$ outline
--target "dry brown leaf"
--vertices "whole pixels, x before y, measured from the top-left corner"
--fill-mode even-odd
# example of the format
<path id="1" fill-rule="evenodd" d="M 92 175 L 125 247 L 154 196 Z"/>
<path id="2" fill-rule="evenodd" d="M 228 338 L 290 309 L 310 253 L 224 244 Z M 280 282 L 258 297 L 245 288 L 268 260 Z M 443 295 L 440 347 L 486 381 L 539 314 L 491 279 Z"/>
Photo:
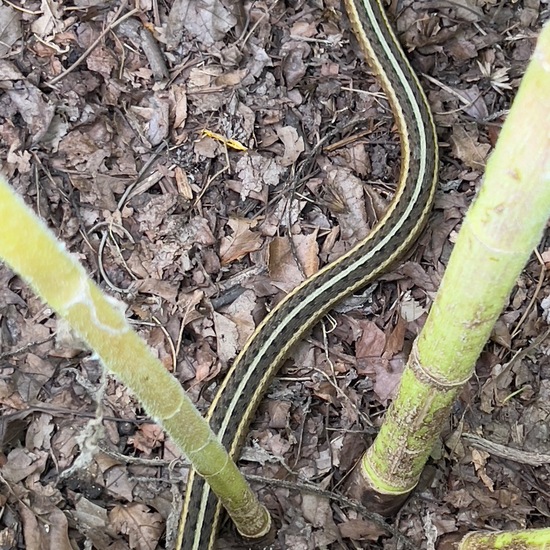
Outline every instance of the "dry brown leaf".
<path id="1" fill-rule="evenodd" d="M 51 378 L 55 371 L 55 367 L 49 362 L 36 355 L 28 353 L 26 362 L 19 367 L 15 372 L 13 377 L 16 383 L 16 388 L 20 395 L 29 403 L 35 400 L 42 388 Z"/>
<path id="2" fill-rule="evenodd" d="M 310 47 L 304 42 L 291 40 L 291 41 L 285 43 L 282 50 L 283 60 L 282 67 L 286 83 L 289 90 L 293 88 L 302 80 L 306 73 L 307 67 L 304 59 L 308 57 L 310 53 Z"/>
<path id="3" fill-rule="evenodd" d="M 297 20 L 292 26 L 290 30 L 291 37 L 304 38 L 311 38 L 317 35 L 317 24 L 315 21 L 311 21 Z"/>
<path id="4" fill-rule="evenodd" d="M 310 494 L 304 494 L 302 497 L 302 504 L 301 508 L 305 519 L 320 531 L 315 531 L 315 548 L 322 548 L 326 547 L 337 539 L 337 529 L 333 519 L 333 515 L 329 500 L 325 498 Z"/>
<path id="5" fill-rule="evenodd" d="M 76 168 L 86 173 L 85 178 L 89 181 L 89 175 L 96 175 L 98 162 L 95 158 L 99 155 L 104 159 L 107 154 L 92 137 L 88 133 L 84 133 L 79 130 L 74 130 L 61 140 L 59 147 L 59 152 L 64 155 L 66 166 Z M 96 168 L 91 169 L 92 163 Z M 95 200 L 92 197 L 91 201 Z"/>
<path id="6" fill-rule="evenodd" d="M 221 40 L 230 29 L 236 25 L 236 19 L 224 6 L 220 0 L 202 0 L 198 2 L 191 0 L 176 0 L 172 5 L 169 15 L 167 33 L 167 41 L 170 49 L 175 48 L 180 42 L 183 32 L 183 27 L 200 42 L 206 45 L 211 45 L 215 42 Z"/>
<path id="7" fill-rule="evenodd" d="M 407 328 L 406 324 L 404 320 L 401 316 L 397 316 L 397 321 L 395 327 L 391 331 L 389 335 L 386 340 L 384 351 L 385 356 L 390 358 L 394 357 L 397 353 L 402 351 L 406 332 Z"/>
<path id="8" fill-rule="evenodd" d="M 196 306 L 201 302 L 204 297 L 204 292 L 198 289 L 191 292 L 182 292 L 178 297 L 178 306 L 184 313 L 183 321 L 185 327 L 194 320 L 202 318 L 202 315 L 196 310 Z"/>
<path id="9" fill-rule="evenodd" d="M 178 294 L 178 286 L 170 281 L 165 281 L 154 278 L 149 278 L 137 282 L 133 288 L 138 292 L 159 296 L 168 302 L 174 303 Z M 172 254 L 171 257 L 174 258 L 176 254 Z M 158 272 L 154 274 L 158 275 Z"/>
<path id="10" fill-rule="evenodd" d="M 300 262 L 301 268 L 307 278 L 315 274 L 319 269 L 319 248 L 317 239 L 318 231 L 316 228 L 313 232 L 306 235 L 297 235 L 293 236 L 293 241 L 295 244 L 297 257 Z"/>
<path id="11" fill-rule="evenodd" d="M 31 28 L 32 32 L 44 39 L 53 33 L 63 31 L 63 25 L 62 21 L 63 11 L 63 2 L 48 1 L 48 2 L 42 2 L 43 14 L 31 23 Z"/>
<path id="12" fill-rule="evenodd" d="M 215 80 L 215 84 L 222 87 L 229 86 L 236 86 L 241 83 L 243 79 L 247 73 L 246 69 L 241 69 L 221 74 Z"/>
<path id="13" fill-rule="evenodd" d="M 158 448 L 164 440 L 164 430 L 156 424 L 150 424 L 141 424 L 135 434 L 128 438 L 128 443 L 133 445 L 137 449 L 147 454 L 151 453 L 153 449 Z"/>
<path id="14" fill-rule="evenodd" d="M 330 199 L 327 199 L 329 207 L 338 220 L 341 234 L 341 241 L 346 244 L 346 249 L 350 248 L 358 242 L 366 237 L 370 230 L 367 217 L 365 197 L 363 190 L 363 182 L 352 174 L 350 170 L 342 168 L 330 168 L 327 170 L 328 182 L 328 188 L 333 191 L 335 203 L 332 205 Z"/>
<path id="15" fill-rule="evenodd" d="M 368 375 L 372 377 L 374 381 L 374 391 L 381 403 L 384 404 L 394 395 L 400 381 L 404 366 L 404 360 L 399 356 L 393 357 L 391 360 L 383 356 L 386 349 L 386 337 L 384 333 L 374 322 L 366 321 L 360 321 L 363 331 L 361 337 L 356 344 L 357 366 L 357 373 L 364 375 Z"/>
<path id="16" fill-rule="evenodd" d="M 151 512 L 147 506 L 137 503 L 125 505 L 117 505 L 110 511 L 109 516 L 110 525 L 114 530 L 123 534 L 128 535 L 130 548 L 138 550 L 155 550 L 163 530 L 163 524 L 162 517 L 156 512 Z"/>
<path id="17" fill-rule="evenodd" d="M 242 188 L 234 190 L 240 193 L 241 200 L 245 200 L 252 193 L 256 193 L 258 198 L 260 198 L 264 185 L 271 186 L 279 184 L 281 175 L 285 171 L 284 167 L 275 162 L 273 159 L 267 158 L 253 152 L 247 154 L 242 156 L 237 163 L 237 172 L 239 180 L 242 182 Z"/>
<path id="18" fill-rule="evenodd" d="M 313 387 L 313 391 L 315 396 L 333 405 L 333 406 L 337 406 L 339 401 L 339 396 L 334 384 L 333 384 L 323 379 Z"/>
<path id="19" fill-rule="evenodd" d="M 265 182 L 263 178 L 264 173 L 270 164 L 276 164 L 272 162 L 266 162 L 266 159 L 255 153 L 251 152 L 240 157 L 236 165 L 239 181 L 243 182 L 240 189 L 234 188 L 235 192 L 239 192 L 241 200 L 244 200 L 252 194 L 256 197 L 260 197 Z"/>
<path id="20" fill-rule="evenodd" d="M 46 133 L 49 128 L 55 113 L 55 105 L 48 101 L 46 96 L 36 87 L 29 83 L 24 83 L 18 89 L 8 90 L 6 93 L 27 125 L 29 133 L 33 143 L 38 143 Z"/>
<path id="21" fill-rule="evenodd" d="M 9 52 L 13 45 L 21 36 L 21 25 L 20 21 L 21 13 L 19 10 L 14 9 L 10 6 L 4 4 L 0 6 L 0 57 L 5 57 Z"/>
<path id="22" fill-rule="evenodd" d="M 305 279 L 304 274 L 307 278 L 317 272 L 319 268 L 319 264 L 317 236 L 317 231 L 307 235 L 296 235 L 292 237 L 294 244 L 294 250 L 293 250 L 288 237 L 277 237 L 272 240 L 269 247 L 269 259 L 268 263 L 270 276 L 273 280 L 277 282 L 277 286 L 288 292 L 295 288 Z M 300 267 L 297 266 L 296 257 L 300 263 Z"/>
<path id="23" fill-rule="evenodd" d="M 76 438 L 79 432 L 79 429 L 82 429 L 82 421 L 79 425 L 74 422 L 63 421 L 61 422 L 58 421 L 57 431 L 52 438 L 51 446 L 55 449 L 58 463 L 58 467 L 62 470 L 67 468 L 72 465 L 74 458 L 78 451 L 78 445 Z"/>
<path id="24" fill-rule="evenodd" d="M 252 44 L 250 44 L 252 55 L 247 65 L 247 69 L 249 73 L 248 77 L 243 82 L 243 84 L 250 84 L 256 81 L 256 78 L 260 76 L 266 67 L 270 67 L 273 66 L 273 62 L 271 58 L 262 47 Z"/>
<path id="25" fill-rule="evenodd" d="M 118 61 L 111 50 L 107 47 L 97 46 L 90 54 L 86 60 L 87 67 L 92 71 L 96 72 L 102 75 L 105 79 L 109 79 L 111 75 L 118 65 Z"/>
<path id="26" fill-rule="evenodd" d="M 282 438 L 280 434 L 273 434 L 271 430 L 264 430 L 261 432 L 255 432 L 254 435 L 261 447 L 275 456 L 280 457 L 284 456 L 291 449 L 291 445 L 288 440 Z"/>
<path id="27" fill-rule="evenodd" d="M 262 234 L 272 236 L 279 233 L 280 227 L 282 225 L 290 227 L 299 222 L 301 211 L 307 203 L 302 200 L 296 200 L 290 197 L 279 201 L 275 209 L 269 212 L 261 226 Z"/>
<path id="28" fill-rule="evenodd" d="M 190 184 L 189 178 L 186 172 L 180 167 L 176 166 L 174 170 L 175 174 L 175 178 L 178 191 L 184 199 L 189 200 L 193 200 L 193 189 Z"/>
<path id="29" fill-rule="evenodd" d="M 359 323 L 362 328 L 362 333 L 360 338 L 356 343 L 356 356 L 358 359 L 371 358 L 377 358 L 381 357 L 385 349 L 386 343 L 386 337 L 383 331 L 372 321 L 359 321 Z"/>
<path id="30" fill-rule="evenodd" d="M 55 427 L 51 414 L 41 414 L 35 417 L 34 417 L 29 425 L 25 440 L 25 447 L 30 450 L 39 449 L 46 449 L 50 447 L 50 439 Z"/>
<path id="31" fill-rule="evenodd" d="M 83 497 L 76 499 L 75 509 L 73 515 L 75 521 L 77 525 L 78 530 L 88 538 L 96 548 L 106 548 L 111 542 L 110 536 L 105 532 L 107 527 L 108 517 L 107 510 Z"/>
<path id="32" fill-rule="evenodd" d="M 512 339 L 509 328 L 503 319 L 498 319 L 495 324 L 491 332 L 491 340 L 498 343 L 507 349 L 511 349 Z"/>
<path id="33" fill-rule="evenodd" d="M 131 478 L 127 466 L 116 465 L 109 468 L 103 475 L 103 481 L 107 494 L 113 498 L 131 502 L 134 498 L 134 492 L 137 482 Z"/>
<path id="34" fill-rule="evenodd" d="M 154 146 L 158 145 L 167 137 L 169 129 L 169 119 L 170 105 L 169 98 L 166 92 L 158 90 L 155 94 L 142 101 L 142 105 L 131 105 L 130 112 L 136 114 L 138 118 L 146 123 L 146 128 L 144 132 L 150 144 Z"/>
<path id="35" fill-rule="evenodd" d="M 478 133 L 471 125 L 467 128 L 462 125 L 456 125 L 454 129 L 451 139 L 452 146 L 454 155 L 464 162 L 465 165 L 475 170 L 482 171 L 485 167 L 486 160 L 490 149 L 490 145 L 480 143 L 478 139 Z"/>
<path id="36" fill-rule="evenodd" d="M 205 246 L 211 246 L 217 242 L 209 225 L 208 220 L 203 217 L 195 216 L 178 231 L 177 235 L 179 244 L 187 250 L 197 244 Z"/>
<path id="37" fill-rule="evenodd" d="M 381 404 L 386 405 L 390 399 L 394 398 L 396 394 L 402 375 L 405 365 L 405 361 L 401 358 L 397 357 L 389 361 L 381 360 L 375 367 L 375 380 L 373 390 Z"/>
<path id="38" fill-rule="evenodd" d="M 206 341 L 203 341 L 196 353 L 195 370 L 195 380 L 197 383 L 208 379 L 212 376 L 215 376 L 220 367 L 214 368 L 217 365 L 222 365 L 217 361 L 217 357 Z"/>
<path id="39" fill-rule="evenodd" d="M 170 125 L 169 107 L 169 102 L 167 94 L 164 92 L 158 92 L 149 99 L 150 103 L 151 115 L 148 119 L 147 132 L 146 134 L 149 141 L 153 146 L 157 146 L 168 137 Z"/>
<path id="40" fill-rule="evenodd" d="M 227 265 L 235 261 L 240 259 L 249 253 L 260 249 L 263 241 L 263 239 L 260 233 L 252 231 L 251 228 L 256 222 L 240 218 L 230 218 L 228 222 L 229 227 L 233 230 L 233 236 L 221 238 L 220 253 L 222 265 Z"/>
<path id="41" fill-rule="evenodd" d="M 425 291 L 434 295 L 438 287 L 439 280 L 434 280 L 435 276 L 431 276 L 419 263 L 413 262 L 406 262 L 399 268 L 399 272 L 411 279 L 414 284 Z"/>
<path id="42" fill-rule="evenodd" d="M 235 357 L 238 349 L 238 331 L 234 322 L 224 315 L 217 312 L 213 312 L 213 316 L 217 338 L 217 355 L 220 362 L 225 365 Z"/>
<path id="43" fill-rule="evenodd" d="M 24 448 L 18 447 L 10 452 L 7 458 L 7 462 L 1 469 L 3 478 L 9 482 L 16 483 L 26 478 L 32 474 L 43 472 L 46 462 L 48 453 L 41 451 L 31 452 Z"/>
<path id="44" fill-rule="evenodd" d="M 238 332 L 238 348 L 242 349 L 245 344 L 253 333 L 255 329 L 255 325 L 254 318 L 252 314 L 256 305 L 256 294 L 251 290 L 247 290 L 240 295 L 237 299 L 228 306 L 224 308 L 224 314 L 234 322 Z"/>
<path id="45" fill-rule="evenodd" d="M 489 115 L 488 109 L 483 97 L 483 95 L 478 86 L 475 85 L 465 90 L 460 90 L 459 95 L 469 102 L 464 107 L 464 111 L 476 121 L 485 121 Z"/>
<path id="46" fill-rule="evenodd" d="M 213 159 L 224 153 L 224 148 L 223 144 L 216 140 L 209 137 L 202 137 L 194 142 L 194 153 L 199 157 L 209 158 Z"/>
<path id="47" fill-rule="evenodd" d="M 68 538 L 68 522 L 66 517 L 61 510 L 52 506 L 48 513 L 41 513 L 37 514 L 21 501 L 18 502 L 18 509 L 23 525 L 23 534 L 25 542 L 25 549 L 30 550 L 52 549 L 59 550 L 74 550 Z"/>
<path id="48" fill-rule="evenodd" d="M 490 492 L 494 492 L 494 481 L 490 479 L 487 473 L 485 468 L 487 461 L 490 457 L 490 454 L 485 451 L 483 451 L 476 449 L 472 449 L 472 460 L 477 474 L 480 479 Z"/>
<path id="49" fill-rule="evenodd" d="M 187 83 L 187 90 L 189 101 L 197 112 L 202 112 L 215 111 L 222 108 L 226 102 L 226 96 L 220 92 L 220 87 L 215 85 L 215 81 L 223 72 L 222 68 L 218 66 L 209 66 L 206 68 L 195 68 L 191 69 Z"/>
<path id="50" fill-rule="evenodd" d="M 416 320 L 426 313 L 426 309 L 416 300 L 408 293 L 403 299 L 400 306 L 400 318 L 408 322 L 411 322 Z"/>
<path id="51" fill-rule="evenodd" d="M 361 519 L 350 519 L 338 525 L 339 530 L 342 537 L 354 540 L 369 540 L 376 541 L 381 536 L 385 535 L 385 530 L 380 527 L 376 523 Z"/>
<path id="52" fill-rule="evenodd" d="M 170 107 L 170 114 L 173 121 L 173 129 L 184 128 L 188 113 L 187 94 L 185 87 L 179 84 L 172 84 L 169 89 Z"/>
<path id="53" fill-rule="evenodd" d="M 290 166 L 295 163 L 298 158 L 305 149 L 303 137 L 299 135 L 296 129 L 290 126 L 285 126 L 276 128 L 278 137 L 284 145 L 285 148 L 283 157 L 279 159 L 280 164 L 285 167 Z"/>
<path id="54" fill-rule="evenodd" d="M 368 154 L 364 143 L 358 142 L 349 147 L 349 166 L 354 172 L 360 176 L 365 177 L 372 171 L 372 166 L 369 154 Z M 383 204 L 384 208 L 388 205 L 387 204 Z"/>
<path id="55" fill-rule="evenodd" d="M 267 409 L 269 414 L 270 421 L 269 422 L 269 427 L 273 429 L 282 429 L 286 428 L 289 422 L 289 416 L 291 405 L 290 401 L 274 400 L 270 400 L 267 405 Z"/>
<path id="56" fill-rule="evenodd" d="M 287 236 L 282 237 L 276 237 L 272 239 L 269 245 L 269 256 L 268 267 L 270 276 L 272 280 L 277 281 L 279 287 L 283 288 L 287 292 L 299 285 L 305 279 L 297 265 L 296 261 L 293 255 L 291 245 Z"/>

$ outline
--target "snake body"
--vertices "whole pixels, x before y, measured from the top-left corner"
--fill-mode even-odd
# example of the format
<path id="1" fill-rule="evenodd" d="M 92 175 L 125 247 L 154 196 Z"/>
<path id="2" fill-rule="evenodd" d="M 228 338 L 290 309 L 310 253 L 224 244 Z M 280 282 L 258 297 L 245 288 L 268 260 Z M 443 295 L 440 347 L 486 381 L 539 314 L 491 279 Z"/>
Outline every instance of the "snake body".
<path id="1" fill-rule="evenodd" d="M 259 325 L 227 373 L 209 410 L 207 417 L 212 427 L 233 458 L 237 459 L 252 418 L 271 380 L 291 349 L 337 302 L 376 279 L 408 250 L 421 233 L 431 209 L 436 186 L 438 158 L 436 132 L 426 97 L 390 25 L 380 0 L 343 0 L 352 29 L 366 60 L 379 79 L 392 109 L 401 140 L 401 172 L 395 195 L 385 214 L 370 234 L 346 254 L 325 267 L 288 294 Z M 189 476 L 177 543 L 178 550 L 213 550 L 221 517 L 221 506 L 202 478 L 192 470 Z"/>

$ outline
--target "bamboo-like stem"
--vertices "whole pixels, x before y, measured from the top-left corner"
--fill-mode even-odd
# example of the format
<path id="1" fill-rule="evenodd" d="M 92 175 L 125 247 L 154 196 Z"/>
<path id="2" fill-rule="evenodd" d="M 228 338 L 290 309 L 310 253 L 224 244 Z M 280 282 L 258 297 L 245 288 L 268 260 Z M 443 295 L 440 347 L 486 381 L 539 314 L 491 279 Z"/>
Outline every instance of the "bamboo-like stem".
<path id="1" fill-rule="evenodd" d="M 440 288 L 426 323 L 414 347 L 403 375 L 397 397 L 390 407 L 378 436 L 354 473 L 351 494 L 365 501 L 375 499 L 381 513 L 393 514 L 417 483 L 421 472 L 461 387 L 473 373 L 476 361 L 528 258 L 539 242 L 550 213 L 550 25 L 541 34 L 535 51 L 494 151 L 487 164 L 485 180 L 464 221 Z"/>
<path id="2" fill-rule="evenodd" d="M 550 548 L 550 528 L 534 529 L 512 531 L 486 532 L 478 532 L 468 533 L 461 541 L 458 546 L 458 550 L 529 550 L 538 550 Z"/>
<path id="3" fill-rule="evenodd" d="M 146 344 L 131 328 L 125 317 L 123 304 L 105 294 L 93 283 L 77 260 L 69 254 L 46 226 L 13 191 L 4 179 L 0 177 L 0 257 L 31 286 L 36 293 L 58 313 L 98 356 L 104 366 L 134 393 L 147 411 L 166 431 L 189 459 L 198 473 L 206 479 L 229 513 L 241 534 L 248 537 L 259 537 L 269 531 L 271 522 L 268 512 L 259 502 L 242 475 L 206 422 L 195 408 L 179 383 L 154 356 Z"/>

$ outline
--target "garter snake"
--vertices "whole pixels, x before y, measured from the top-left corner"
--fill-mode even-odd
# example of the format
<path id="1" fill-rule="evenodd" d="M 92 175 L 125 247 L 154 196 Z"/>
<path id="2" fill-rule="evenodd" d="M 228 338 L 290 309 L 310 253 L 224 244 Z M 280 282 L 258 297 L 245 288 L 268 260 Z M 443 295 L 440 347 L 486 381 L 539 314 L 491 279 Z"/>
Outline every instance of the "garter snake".
<path id="1" fill-rule="evenodd" d="M 294 290 L 263 320 L 245 346 L 225 377 L 207 415 L 210 425 L 232 457 L 236 459 L 254 413 L 269 383 L 290 349 L 333 306 L 346 296 L 375 279 L 407 251 L 421 233 L 430 211 L 436 186 L 438 158 L 435 128 L 428 104 L 419 82 L 391 28 L 380 0 L 344 0 L 346 11 L 359 46 L 368 63 L 379 79 L 393 111 L 401 142 L 401 172 L 395 195 L 386 212 L 369 236 L 340 258 L 325 267 Z M 200 476 L 190 471 L 176 546 L 177 550 L 213 550 L 221 515 L 221 506 Z"/>

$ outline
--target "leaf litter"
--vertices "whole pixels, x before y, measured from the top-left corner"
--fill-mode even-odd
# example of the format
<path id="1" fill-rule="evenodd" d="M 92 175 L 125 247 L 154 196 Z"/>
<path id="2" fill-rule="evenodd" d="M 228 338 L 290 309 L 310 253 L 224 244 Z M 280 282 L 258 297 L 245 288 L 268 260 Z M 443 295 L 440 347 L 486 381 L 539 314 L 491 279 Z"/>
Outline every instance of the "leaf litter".
<path id="1" fill-rule="evenodd" d="M 327 1 L 322 8 L 305 3 L 204 1 L 110 5 L 93 1 L 72 6 L 34 1 L 0 6 L 1 170 L 106 290 L 128 304 L 128 317 L 203 412 L 207 409 L 227 368 L 271 306 L 309 275 L 347 251 L 372 228 L 391 199 L 399 171 L 399 139 L 387 102 L 362 61 L 339 4 Z M 279 548 L 393 548 L 387 531 L 337 500 L 340 481 L 374 436 L 395 390 L 412 341 L 424 323 L 466 209 L 479 187 L 484 166 L 533 46 L 544 8 L 539 1 L 503 4 L 464 1 L 451 6 L 424 6 L 411 1 L 388 13 L 423 83 L 436 118 L 442 157 L 440 188 L 428 227 L 409 258 L 360 296 L 348 301 L 298 345 L 261 404 L 240 464 L 246 472 L 267 478 L 257 489 L 277 521 Z M 103 383 L 98 362 L 15 275 L 1 266 L 0 486 L 0 538 L 11 548 L 171 548 L 187 469 L 185 460 L 124 387 L 109 379 Z M 545 470 L 529 453 L 550 454 L 545 429 L 549 382 L 545 268 L 534 257 L 528 265 L 477 366 L 476 376 L 464 389 L 427 469 L 430 474 L 394 524 L 417 547 L 446 547 L 467 529 L 543 526 L 550 512 Z M 310 482 L 334 495 L 311 494 L 267 481 Z M 88 466 L 63 477 L 85 452 L 91 457 Z M 230 530 L 220 535 L 220 548 L 233 544 Z M 547 264 L 548 244 L 544 240 L 539 253 Z M 85 432 L 99 417 L 101 429 Z"/>

